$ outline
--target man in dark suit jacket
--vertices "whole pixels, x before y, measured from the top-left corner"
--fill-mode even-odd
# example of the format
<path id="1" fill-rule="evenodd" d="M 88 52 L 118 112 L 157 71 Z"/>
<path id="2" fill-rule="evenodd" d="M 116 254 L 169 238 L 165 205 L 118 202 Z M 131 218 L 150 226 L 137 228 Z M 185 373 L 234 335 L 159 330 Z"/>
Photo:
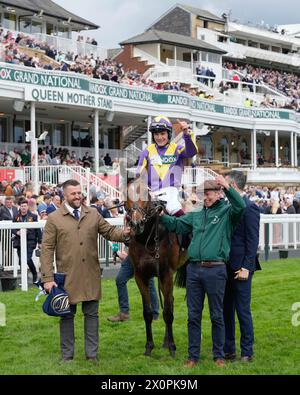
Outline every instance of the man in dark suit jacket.
<path id="1" fill-rule="evenodd" d="M 8 196 L 5 200 L 5 205 L 0 208 L 0 222 L 1 220 L 8 221 L 12 221 L 14 217 L 18 214 L 18 209 L 13 204 L 14 200 L 13 197 Z"/>
<path id="2" fill-rule="evenodd" d="M 60 208 L 61 204 L 61 197 L 59 195 L 55 195 L 52 201 L 46 209 L 46 211 L 47 215 L 48 215 L 55 211 L 59 208 Z"/>
<path id="3" fill-rule="evenodd" d="M 224 299 L 225 344 L 224 350 L 225 354 L 225 359 L 232 360 L 236 360 L 235 335 L 235 312 L 237 312 L 240 327 L 241 339 L 240 337 L 241 357 L 241 361 L 250 362 L 253 356 L 253 351 L 254 335 L 251 311 L 251 284 L 254 271 L 261 269 L 257 257 L 257 251 L 259 242 L 260 212 L 258 206 L 243 195 L 243 189 L 246 183 L 246 176 L 240 171 L 232 171 L 227 174 L 226 179 L 243 197 L 246 204 L 246 208 L 242 217 L 234 232 L 231 243 L 230 257 L 228 267 L 228 277 Z"/>

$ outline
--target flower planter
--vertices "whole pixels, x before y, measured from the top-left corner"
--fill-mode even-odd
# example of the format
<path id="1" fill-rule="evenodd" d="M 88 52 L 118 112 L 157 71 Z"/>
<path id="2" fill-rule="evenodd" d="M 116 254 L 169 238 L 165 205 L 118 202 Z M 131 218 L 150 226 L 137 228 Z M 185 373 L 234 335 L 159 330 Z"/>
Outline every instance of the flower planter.
<path id="1" fill-rule="evenodd" d="M 288 250 L 279 250 L 279 257 L 280 259 L 284 259 L 288 258 Z"/>
<path id="2" fill-rule="evenodd" d="M 4 292 L 8 291 L 15 290 L 17 286 L 17 278 L 8 276 L 4 277 L 0 277 L 2 290 Z"/>

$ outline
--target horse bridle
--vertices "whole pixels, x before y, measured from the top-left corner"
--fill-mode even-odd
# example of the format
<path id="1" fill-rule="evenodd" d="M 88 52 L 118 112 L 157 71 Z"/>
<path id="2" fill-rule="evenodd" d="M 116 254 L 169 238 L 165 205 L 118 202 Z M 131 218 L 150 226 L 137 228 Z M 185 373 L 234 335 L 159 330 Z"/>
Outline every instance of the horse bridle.
<path id="1" fill-rule="evenodd" d="M 154 216 L 156 216 L 156 220 L 152 227 L 148 237 L 145 245 L 145 249 L 150 253 L 155 255 L 155 259 L 159 260 L 159 216 L 159 212 L 165 208 L 161 201 L 153 201 L 145 208 L 140 208 L 136 202 L 131 209 L 127 210 L 127 218 L 129 218 L 128 225 L 136 229 L 136 225 L 132 222 L 132 214 L 135 212 L 139 212 L 142 217 L 143 225 L 149 221 Z M 154 240 L 155 244 L 154 250 L 149 250 L 148 246 L 150 239 L 155 230 Z"/>

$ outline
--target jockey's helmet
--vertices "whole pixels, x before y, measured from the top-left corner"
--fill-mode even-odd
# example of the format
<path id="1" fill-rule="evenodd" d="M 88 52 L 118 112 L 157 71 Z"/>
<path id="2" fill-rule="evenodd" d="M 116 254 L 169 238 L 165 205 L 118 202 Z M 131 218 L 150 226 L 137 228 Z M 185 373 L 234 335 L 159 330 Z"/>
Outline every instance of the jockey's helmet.
<path id="1" fill-rule="evenodd" d="M 171 139 L 172 131 L 172 124 L 170 120 L 166 117 L 162 115 L 158 115 L 160 116 L 155 117 L 150 124 L 150 126 L 149 130 L 152 134 L 156 132 L 160 132 L 167 131 L 168 133 L 168 137 L 169 141 Z"/>

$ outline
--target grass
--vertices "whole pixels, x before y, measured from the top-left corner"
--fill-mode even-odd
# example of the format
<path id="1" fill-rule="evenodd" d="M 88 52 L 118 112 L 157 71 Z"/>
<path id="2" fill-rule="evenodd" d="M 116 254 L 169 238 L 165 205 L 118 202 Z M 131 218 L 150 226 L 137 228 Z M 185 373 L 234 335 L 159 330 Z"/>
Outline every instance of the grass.
<path id="1" fill-rule="evenodd" d="M 177 375 L 186 374 L 220 374 L 251 375 L 300 374 L 300 360 L 299 347 L 300 327 L 291 325 L 293 303 L 300 302 L 299 286 L 300 282 L 300 263 L 298 259 L 290 259 L 267 262 L 262 265 L 263 270 L 256 273 L 253 280 L 252 297 L 252 308 L 255 331 L 255 359 L 252 363 L 228 362 L 224 368 L 216 368 L 212 360 L 211 328 L 207 303 L 204 308 L 201 362 L 197 368 L 188 371 L 182 365 L 187 356 L 187 312 L 184 289 L 175 289 L 175 306 L 174 335 L 177 347 L 176 359 L 172 359 L 167 351 L 161 347 L 164 333 L 164 325 L 161 317 L 153 323 L 153 331 L 155 347 L 150 358 L 144 357 L 145 333 L 142 315 L 140 295 L 133 280 L 128 283 L 131 311 L 131 320 L 123 323 L 110 323 L 106 318 L 118 311 L 116 286 L 114 280 L 103 280 L 102 287 L 103 297 L 100 307 L 100 364 L 96 365 L 84 360 L 83 337 L 83 319 L 80 307 L 77 312 L 75 328 L 76 334 L 76 353 L 74 361 L 64 364 L 59 363 L 60 356 L 59 343 L 58 319 L 46 316 L 41 310 L 42 300 L 34 301 L 37 290 L 33 287 L 26 293 L 19 290 L 0 293 L 0 302 L 6 305 L 7 315 L 5 327 L 0 327 L 0 372 L 7 375 L 34 374 L 74 375 L 81 374 Z"/>

